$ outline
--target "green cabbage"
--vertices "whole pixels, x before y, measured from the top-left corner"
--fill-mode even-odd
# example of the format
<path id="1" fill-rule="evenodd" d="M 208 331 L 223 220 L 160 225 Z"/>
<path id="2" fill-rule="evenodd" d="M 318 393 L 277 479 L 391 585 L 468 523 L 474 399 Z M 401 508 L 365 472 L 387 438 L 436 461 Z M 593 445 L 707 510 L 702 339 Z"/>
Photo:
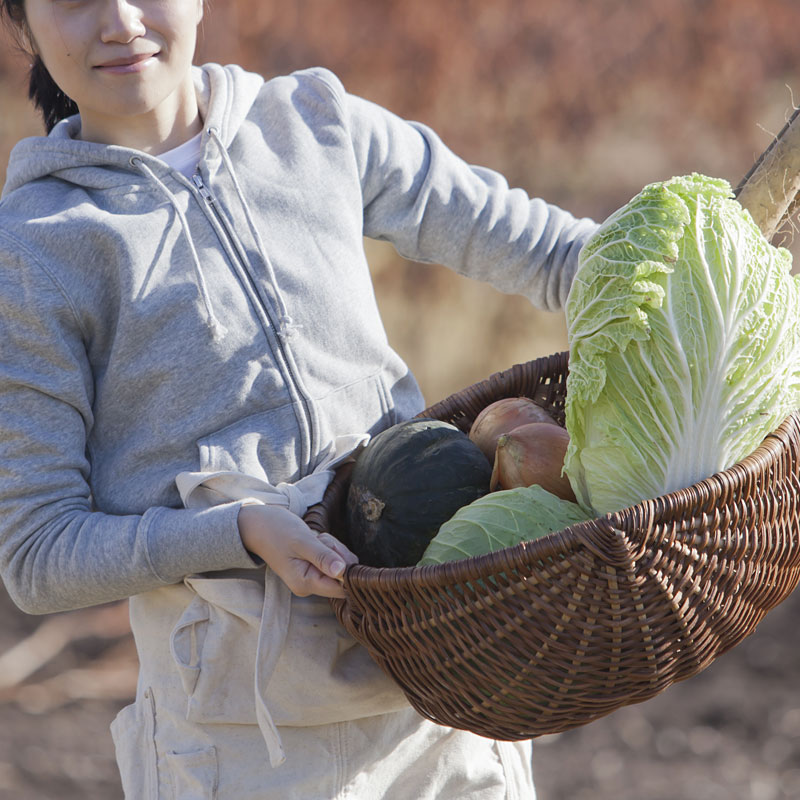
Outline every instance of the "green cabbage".
<path id="1" fill-rule="evenodd" d="M 770 246 L 749 215 L 733 198 L 728 182 L 695 174 L 649 185 L 603 223 L 582 251 L 581 260 L 566 306 L 570 359 L 566 404 L 566 426 L 571 438 L 564 469 L 581 506 L 600 515 L 692 484 L 743 459 L 800 404 L 800 291 L 787 249 Z"/>
<path id="2" fill-rule="evenodd" d="M 474 501 L 458 510 L 451 519 L 444 523 L 429 544 L 419 564 L 436 564 L 480 555 L 541 537 L 591 518 L 577 504 L 559 498 L 537 485 L 493 492 Z"/>

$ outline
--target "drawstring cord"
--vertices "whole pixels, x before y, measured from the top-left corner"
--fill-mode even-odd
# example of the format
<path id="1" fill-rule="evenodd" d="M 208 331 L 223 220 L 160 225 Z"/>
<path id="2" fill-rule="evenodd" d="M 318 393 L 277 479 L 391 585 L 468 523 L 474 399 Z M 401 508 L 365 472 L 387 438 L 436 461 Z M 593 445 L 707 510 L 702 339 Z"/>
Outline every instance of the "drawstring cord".
<path id="1" fill-rule="evenodd" d="M 139 156 L 133 156 L 130 160 L 131 165 L 145 175 L 157 186 L 170 202 L 180 222 L 189 246 L 200 293 L 206 310 L 208 325 L 214 340 L 219 339 L 227 333 L 227 329 L 216 316 L 203 272 L 201 263 L 193 241 L 187 219 L 175 196 L 164 183 L 146 163 Z"/>
<path id="2" fill-rule="evenodd" d="M 283 339 L 289 338 L 300 325 L 293 321 L 279 288 L 275 271 L 271 261 L 267 254 L 263 241 L 227 150 L 220 139 L 216 128 L 210 127 L 207 132 L 217 146 L 223 163 L 231 179 L 259 253 L 266 267 L 270 282 L 274 290 L 279 319 L 277 333 Z M 188 243 L 200 292 L 206 309 L 209 328 L 215 340 L 221 338 L 227 331 L 215 313 L 202 268 L 194 243 L 186 217 L 175 196 L 166 185 L 139 156 L 133 156 L 130 160 L 131 165 L 150 179 L 168 199 L 178 217 Z"/>
<path id="3" fill-rule="evenodd" d="M 208 131 L 210 137 L 217 144 L 222 160 L 235 188 L 238 197 L 243 208 L 248 225 L 256 243 L 259 252 L 266 266 L 270 281 L 274 289 L 278 306 L 279 318 L 279 326 L 278 335 L 282 338 L 289 338 L 295 330 L 301 326 L 294 322 L 288 311 L 280 291 L 273 266 L 266 252 L 261 235 L 255 223 L 245 196 L 227 151 L 219 137 L 216 128 L 210 127 Z"/>

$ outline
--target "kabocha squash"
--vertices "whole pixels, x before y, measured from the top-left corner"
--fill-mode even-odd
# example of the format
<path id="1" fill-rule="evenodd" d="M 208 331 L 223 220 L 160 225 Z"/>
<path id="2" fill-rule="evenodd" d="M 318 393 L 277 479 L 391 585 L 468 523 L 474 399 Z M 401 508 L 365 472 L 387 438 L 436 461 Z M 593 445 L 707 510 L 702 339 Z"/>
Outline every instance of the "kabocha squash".
<path id="1" fill-rule="evenodd" d="M 437 420 L 414 418 L 400 423 L 376 435 L 359 455 L 353 468 L 345 508 L 345 529 L 341 534 L 342 541 L 358 556 L 360 563 L 377 567 L 398 567 L 415 565 L 440 526 L 460 508 L 488 493 L 492 469 L 482 452 L 467 435 L 451 424 Z"/>

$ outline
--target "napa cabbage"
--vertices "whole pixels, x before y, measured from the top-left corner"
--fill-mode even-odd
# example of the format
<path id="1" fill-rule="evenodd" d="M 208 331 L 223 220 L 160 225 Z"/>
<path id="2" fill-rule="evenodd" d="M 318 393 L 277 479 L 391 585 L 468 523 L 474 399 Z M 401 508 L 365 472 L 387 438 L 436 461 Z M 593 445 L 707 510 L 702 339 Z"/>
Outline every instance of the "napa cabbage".
<path id="1" fill-rule="evenodd" d="M 569 370 L 566 400 L 566 427 L 571 437 L 564 468 L 581 507 L 595 514 L 607 513 L 690 485 L 728 467 L 752 452 L 800 403 L 800 290 L 797 276 L 791 275 L 791 253 L 768 243 L 746 210 L 735 200 L 727 181 L 694 174 L 651 184 L 602 224 L 585 246 L 565 308 L 569 343 Z"/>

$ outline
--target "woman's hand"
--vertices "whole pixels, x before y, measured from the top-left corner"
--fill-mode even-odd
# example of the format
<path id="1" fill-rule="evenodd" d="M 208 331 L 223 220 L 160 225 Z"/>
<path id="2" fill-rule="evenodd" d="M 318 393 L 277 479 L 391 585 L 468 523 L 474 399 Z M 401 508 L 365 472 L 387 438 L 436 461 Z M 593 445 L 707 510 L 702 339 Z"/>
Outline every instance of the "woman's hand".
<path id="1" fill-rule="evenodd" d="M 357 562 L 357 557 L 329 533 L 315 534 L 302 519 L 284 507 L 252 504 L 241 506 L 238 517 L 239 534 L 246 549 L 264 560 L 269 567 L 282 579 L 293 593 L 299 596 L 318 595 L 326 597 L 344 598 L 344 592 L 341 581 L 346 565 Z"/>

